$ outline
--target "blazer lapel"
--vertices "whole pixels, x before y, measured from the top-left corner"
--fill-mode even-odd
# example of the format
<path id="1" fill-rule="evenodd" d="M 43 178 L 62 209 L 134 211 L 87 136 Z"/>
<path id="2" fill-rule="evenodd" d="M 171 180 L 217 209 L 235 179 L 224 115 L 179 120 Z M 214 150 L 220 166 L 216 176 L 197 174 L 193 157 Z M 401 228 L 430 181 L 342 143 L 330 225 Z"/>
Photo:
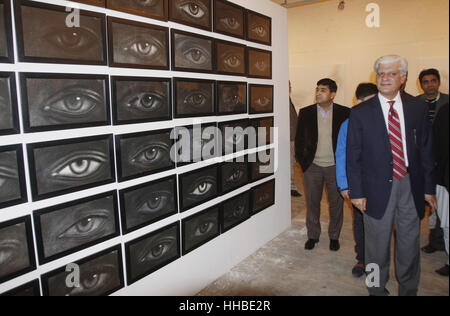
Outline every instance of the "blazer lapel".
<path id="1" fill-rule="evenodd" d="M 405 124 L 405 133 L 404 137 L 406 142 L 408 154 L 410 157 L 409 153 L 410 145 L 409 139 L 410 141 L 410 137 L 411 126 L 413 126 L 413 122 L 411 120 L 411 111 L 410 106 L 408 100 L 408 96 L 402 94 L 401 97 L 402 101 L 403 109 Z"/>
<path id="2" fill-rule="evenodd" d="M 373 118 L 376 125 L 376 130 L 380 131 L 383 136 L 384 140 L 384 142 L 387 146 L 387 150 L 391 151 L 389 135 L 388 130 L 382 109 L 382 105 L 381 104 L 378 95 L 371 99 L 373 100 L 372 104 Z"/>

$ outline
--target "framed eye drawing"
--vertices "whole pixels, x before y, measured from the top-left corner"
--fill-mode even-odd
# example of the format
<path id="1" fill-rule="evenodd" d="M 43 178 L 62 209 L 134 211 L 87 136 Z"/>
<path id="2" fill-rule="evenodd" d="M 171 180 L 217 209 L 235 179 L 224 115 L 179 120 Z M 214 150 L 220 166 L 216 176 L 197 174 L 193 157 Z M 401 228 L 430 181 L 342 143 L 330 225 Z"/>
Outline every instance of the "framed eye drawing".
<path id="1" fill-rule="evenodd" d="M 248 77 L 251 78 L 272 79 L 272 52 L 249 47 L 247 48 L 248 56 Z"/>
<path id="2" fill-rule="evenodd" d="M 109 64 L 111 67 L 140 68 L 164 70 L 169 70 L 169 34 L 168 28 L 116 18 L 108 17 L 109 51 Z"/>
<path id="3" fill-rule="evenodd" d="M 105 7 L 105 0 L 71 0 L 73 1 L 82 3 L 90 5 L 100 6 L 101 7 Z"/>
<path id="4" fill-rule="evenodd" d="M 8 281 L 19 276 L 35 270 L 36 266 L 31 225 L 31 216 L 26 216 L 8 222 L 0 223 L 0 283 Z"/>
<path id="5" fill-rule="evenodd" d="M 275 179 L 270 181 L 269 181 L 253 188 L 252 188 L 251 192 L 251 196 L 252 216 L 262 211 L 275 204 Z"/>
<path id="6" fill-rule="evenodd" d="M 222 164 L 220 168 L 221 176 L 221 193 L 225 194 L 235 190 L 249 183 L 249 174 L 247 157 L 243 156 L 230 161 L 226 161 Z"/>
<path id="7" fill-rule="evenodd" d="M 119 245 L 99 253 L 76 262 L 80 269 L 80 287 L 69 287 L 66 282 L 66 278 L 70 278 L 71 270 L 67 271 L 65 266 L 41 276 L 43 291 L 43 296 L 106 296 L 115 292 L 124 287 L 122 255 L 121 245 Z"/>
<path id="8" fill-rule="evenodd" d="M 268 145 L 273 143 L 274 139 L 274 135 L 273 131 L 274 127 L 274 117 L 266 117 L 262 118 L 254 119 L 250 120 L 250 125 L 252 125 L 256 131 L 257 135 L 257 147 Z"/>
<path id="9" fill-rule="evenodd" d="M 250 114 L 258 114 L 273 113 L 274 99 L 274 85 L 265 85 L 249 84 L 249 97 L 250 103 L 249 110 Z"/>
<path id="10" fill-rule="evenodd" d="M 17 102 L 16 85 L 15 74 L 10 72 L 0 72 L 0 113 L 3 113 L 0 117 L 0 136 L 3 135 L 16 134 L 20 132 L 18 116 Z"/>
<path id="11" fill-rule="evenodd" d="M 248 191 L 244 193 L 223 202 L 221 206 L 221 232 L 224 233 L 237 226 L 245 221 L 251 217 L 250 200 L 250 192 Z"/>
<path id="12" fill-rule="evenodd" d="M 113 76 L 111 80 L 113 104 L 113 117 L 114 125 L 130 124 L 150 122 L 168 120 L 172 120 L 171 91 L 171 78 L 121 77 Z"/>
<path id="13" fill-rule="evenodd" d="M 168 0 L 148 0 L 144 1 L 140 0 L 107 0 L 107 6 L 108 8 L 128 13 L 161 20 L 166 21 L 168 20 Z"/>
<path id="14" fill-rule="evenodd" d="M 188 1 L 182 0 L 169 0 L 169 20 L 178 23 L 202 29 L 206 30 L 211 31 L 212 27 L 211 0 L 192 0 Z"/>
<path id="15" fill-rule="evenodd" d="M 14 58 L 13 51 L 12 41 L 11 18 L 11 13 L 10 0 L 0 0 L 0 63 L 12 63 Z"/>
<path id="16" fill-rule="evenodd" d="M 21 73 L 20 77 L 22 97 L 22 103 L 24 122 L 24 128 L 25 132 L 35 132 L 110 125 L 109 84 L 108 76 L 98 75 L 52 74 Z"/>
<path id="17" fill-rule="evenodd" d="M 127 283 L 130 285 L 158 270 L 181 257 L 180 252 L 180 226 L 179 221 L 173 224 L 141 237 L 125 244 L 126 261 L 127 269 Z"/>
<path id="18" fill-rule="evenodd" d="M 183 212 L 213 199 L 219 196 L 219 165 L 214 165 L 208 167 L 196 170 L 186 173 L 178 175 L 179 190 L 180 198 L 179 197 L 180 205 L 180 211 Z"/>
<path id="19" fill-rule="evenodd" d="M 175 168 L 175 163 L 171 158 L 170 151 L 175 142 L 171 138 L 171 130 L 159 130 L 157 131 L 120 135 L 116 136 L 117 165 L 119 182 L 120 182 L 157 173 Z"/>
<path id="20" fill-rule="evenodd" d="M 275 168 L 275 156 L 273 150 L 268 150 L 266 151 L 261 151 L 250 155 L 249 161 L 250 177 L 251 181 L 254 182 L 273 175 Z"/>
<path id="21" fill-rule="evenodd" d="M 180 118 L 204 116 L 210 116 L 215 115 L 215 81 L 206 80 L 205 80 L 174 78 L 173 82 L 174 86 L 174 106 L 175 118 Z"/>
<path id="22" fill-rule="evenodd" d="M 119 191 L 122 224 L 122 228 L 125 234 L 126 234 L 141 228 L 178 213 L 177 200 L 177 187 L 176 176 L 172 176 L 166 178 L 132 187 Z"/>
<path id="23" fill-rule="evenodd" d="M 34 213 L 34 219 L 38 249 L 39 261 L 41 265 L 100 243 L 120 235 L 120 231 L 118 215 L 118 208 L 116 192 L 113 191 L 95 196 L 39 210 Z"/>
<path id="24" fill-rule="evenodd" d="M 182 222 L 182 250 L 184 256 L 220 235 L 220 210 L 218 206 L 215 206 L 185 219 Z"/>
<path id="25" fill-rule="evenodd" d="M 272 45 L 272 19 L 269 17 L 253 11 L 247 10 L 247 40 L 250 41 L 270 46 Z"/>
<path id="26" fill-rule="evenodd" d="M 214 32 L 243 39 L 245 39 L 245 9 L 240 6 L 224 0 L 214 0 Z"/>
<path id="27" fill-rule="evenodd" d="M 115 171 L 113 149 L 113 140 L 112 135 L 101 135 L 92 137 L 31 144 L 27 145 L 28 157 L 33 201 L 36 201 L 93 187 L 115 182 Z"/>
<path id="28" fill-rule="evenodd" d="M 256 137 L 249 126 L 249 122 L 248 118 L 243 120 L 240 120 L 224 122 L 219 123 L 218 126 L 222 134 L 222 151 L 225 155 L 245 150 L 251 142 L 249 140 Z"/>
<path id="29" fill-rule="evenodd" d="M 211 124 L 200 124 L 192 126 L 178 127 L 175 128 L 176 138 L 176 155 L 177 167 L 214 158 L 219 154 L 217 128 L 216 122 Z"/>
<path id="30" fill-rule="evenodd" d="M 106 32 L 105 15 L 86 11 L 80 11 L 80 27 L 75 29 L 67 26 L 66 19 L 68 14 L 65 7 L 38 3 L 34 1 L 20 0 L 15 2 L 15 9 L 18 55 L 21 62 L 53 63 L 99 65 L 107 65 Z"/>
<path id="31" fill-rule="evenodd" d="M 40 284 L 38 279 L 35 280 L 28 283 L 13 289 L 7 292 L 0 294 L 1 297 L 37 297 L 41 296 L 40 289 Z"/>
<path id="32" fill-rule="evenodd" d="M 246 76 L 247 72 L 247 68 L 246 67 L 247 63 L 246 56 L 246 46 L 244 45 L 219 40 L 215 40 L 215 49 L 216 63 L 217 73 L 222 74 L 229 75 L 242 76 Z"/>
<path id="33" fill-rule="evenodd" d="M 218 81 L 217 84 L 217 100 L 216 102 L 218 115 L 245 114 L 247 113 L 247 82 L 236 82 Z"/>
<path id="34" fill-rule="evenodd" d="M 213 73 L 215 68 L 214 61 L 214 42 L 213 38 L 194 34 L 172 29 L 171 33 L 172 39 L 172 70 L 175 71 L 195 72 L 202 73 Z"/>
<path id="35" fill-rule="evenodd" d="M 0 147 L 0 209 L 15 205 L 24 203 L 28 201 L 26 187 L 24 169 L 22 145 L 13 145 Z"/>

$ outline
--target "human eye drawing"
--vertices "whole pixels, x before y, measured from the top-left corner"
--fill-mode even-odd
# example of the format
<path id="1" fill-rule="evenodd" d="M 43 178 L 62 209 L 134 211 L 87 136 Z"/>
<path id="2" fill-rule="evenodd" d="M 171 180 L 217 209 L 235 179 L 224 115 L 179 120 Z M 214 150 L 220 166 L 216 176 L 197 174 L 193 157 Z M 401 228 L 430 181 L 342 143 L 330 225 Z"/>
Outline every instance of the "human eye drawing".
<path id="1" fill-rule="evenodd" d="M 241 24 L 238 19 L 232 16 L 232 14 L 223 14 L 225 15 L 221 18 L 219 20 L 222 26 L 232 31 L 237 31 L 241 26 Z"/>
<path id="2" fill-rule="evenodd" d="M 215 228 L 216 224 L 215 218 L 213 217 L 209 217 L 205 218 L 199 219 L 196 225 L 194 226 L 193 237 L 198 238 L 200 238 L 204 236 L 209 234 Z"/>
<path id="3" fill-rule="evenodd" d="M 72 28 L 67 28 L 51 27 L 44 35 L 44 39 L 51 45 L 56 48 L 64 51 L 67 53 L 75 54 L 82 53 L 87 50 L 92 49 L 99 40 L 96 34 L 90 30 L 86 28 L 82 27 Z"/>
<path id="4" fill-rule="evenodd" d="M 245 173 L 244 172 L 241 167 L 236 169 L 233 169 L 231 173 L 227 176 L 226 180 L 225 180 L 228 185 L 232 185 L 237 183 L 241 180 Z"/>
<path id="5" fill-rule="evenodd" d="M 150 113 L 158 111 L 162 109 L 166 106 L 165 96 L 156 92 L 152 91 L 142 91 L 140 92 L 130 92 L 122 99 L 121 104 L 127 109 L 132 110 L 136 110 L 142 112 Z"/>
<path id="6" fill-rule="evenodd" d="M 232 70 L 240 67 L 243 63 L 244 56 L 243 55 L 231 50 L 226 52 L 221 55 L 222 61 L 225 66 Z"/>
<path id="7" fill-rule="evenodd" d="M 255 35 L 261 38 L 265 38 L 268 33 L 267 28 L 260 24 L 253 24 L 250 29 Z"/>
<path id="8" fill-rule="evenodd" d="M 163 235 L 159 237 L 150 241 L 138 255 L 138 264 L 142 264 L 159 260 L 163 259 L 167 254 L 171 252 L 173 248 L 177 246 L 177 239 L 173 236 L 167 235 Z"/>
<path id="9" fill-rule="evenodd" d="M 104 153 L 96 151 L 80 151 L 70 155 L 58 161 L 51 170 L 50 174 L 54 179 L 68 181 L 76 181 L 93 178 L 101 171 L 106 164 L 108 158 Z"/>
<path id="10" fill-rule="evenodd" d="M 208 9 L 202 2 L 194 0 L 189 0 L 185 1 L 178 1 L 177 8 L 180 13 L 185 17 L 192 21 L 197 21 L 203 19 L 208 13 Z"/>
<path id="11" fill-rule="evenodd" d="M 57 238 L 61 240 L 66 239 L 74 240 L 81 239 L 91 239 L 104 234 L 106 228 L 108 228 L 111 222 L 111 213 L 107 210 L 97 210 L 89 210 L 88 214 L 82 214 L 79 219 L 75 219 L 74 223 L 69 224 L 70 226 L 63 228 L 61 233 L 59 233 Z"/>
<path id="12" fill-rule="evenodd" d="M 184 104 L 190 107 L 198 108 L 202 108 L 211 98 L 210 94 L 205 91 L 201 90 L 196 90 L 187 94 L 183 101 Z"/>
<path id="13" fill-rule="evenodd" d="M 189 48 L 183 51 L 183 55 L 187 61 L 196 66 L 200 66 L 205 64 L 209 62 L 211 57 L 209 52 L 205 49 L 202 47 L 198 46 L 194 46 L 191 48 Z"/>
<path id="14" fill-rule="evenodd" d="M 270 98 L 263 96 L 262 96 L 255 99 L 254 102 L 258 107 L 266 107 L 270 104 L 271 100 Z"/>
<path id="15" fill-rule="evenodd" d="M 112 265 L 107 264 L 99 266 L 93 266 L 81 271 L 80 285 L 81 286 L 69 289 L 69 293 L 65 296 L 87 296 L 100 295 L 107 291 L 113 282 L 114 275 L 116 272 L 116 268 Z"/>
<path id="16" fill-rule="evenodd" d="M 153 167 L 160 164 L 164 162 L 167 157 L 169 157 L 170 151 L 169 144 L 162 142 L 154 142 L 146 145 L 138 149 L 135 153 L 131 155 L 130 159 L 130 163 L 138 165 L 145 168 Z"/>
<path id="17" fill-rule="evenodd" d="M 131 37 L 122 44 L 122 49 L 125 54 L 129 54 L 141 61 L 146 62 L 151 62 L 158 61 L 163 55 L 164 49 L 164 45 L 152 35 L 145 32 L 141 32 Z"/>
<path id="18" fill-rule="evenodd" d="M 155 191 L 151 193 L 148 197 L 144 198 L 144 201 L 140 202 L 136 208 L 138 214 L 143 215 L 149 215 L 158 213 L 166 210 L 169 206 L 172 199 L 172 194 L 168 191 L 160 190 L 162 191 Z"/>
<path id="19" fill-rule="evenodd" d="M 196 198 L 201 198 L 209 194 L 214 190 L 216 185 L 216 181 L 213 177 L 209 176 L 204 176 L 199 178 L 190 186 L 189 193 L 190 196 Z"/>

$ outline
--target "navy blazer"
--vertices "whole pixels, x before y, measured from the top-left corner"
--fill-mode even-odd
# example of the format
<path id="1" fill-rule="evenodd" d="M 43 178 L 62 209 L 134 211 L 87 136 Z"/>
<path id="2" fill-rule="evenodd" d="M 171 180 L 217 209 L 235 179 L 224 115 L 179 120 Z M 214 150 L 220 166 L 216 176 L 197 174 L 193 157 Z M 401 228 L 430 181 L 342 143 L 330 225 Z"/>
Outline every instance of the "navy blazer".
<path id="1" fill-rule="evenodd" d="M 366 214 L 376 219 L 382 219 L 385 213 L 392 189 L 393 179 L 393 157 L 387 128 L 378 95 L 354 108 L 350 116 L 347 145 L 347 173 L 349 182 L 350 194 L 351 199 L 367 198 Z M 431 123 L 428 118 L 428 108 L 426 104 L 407 94 L 401 94 L 405 118 L 406 140 L 411 188 L 419 218 L 423 219 L 425 211 L 425 194 L 434 195 L 436 190 L 433 174 L 434 164 Z"/>

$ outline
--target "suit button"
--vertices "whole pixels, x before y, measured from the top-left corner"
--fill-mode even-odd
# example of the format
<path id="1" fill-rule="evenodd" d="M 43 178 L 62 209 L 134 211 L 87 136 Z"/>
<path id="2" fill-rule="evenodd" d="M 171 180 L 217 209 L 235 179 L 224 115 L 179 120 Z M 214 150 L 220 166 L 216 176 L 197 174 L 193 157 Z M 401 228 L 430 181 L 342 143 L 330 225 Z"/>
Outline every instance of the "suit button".
<path id="1" fill-rule="evenodd" d="M 390 181 L 389 179 L 389 183 L 393 183 L 393 182 L 392 178 Z"/>

